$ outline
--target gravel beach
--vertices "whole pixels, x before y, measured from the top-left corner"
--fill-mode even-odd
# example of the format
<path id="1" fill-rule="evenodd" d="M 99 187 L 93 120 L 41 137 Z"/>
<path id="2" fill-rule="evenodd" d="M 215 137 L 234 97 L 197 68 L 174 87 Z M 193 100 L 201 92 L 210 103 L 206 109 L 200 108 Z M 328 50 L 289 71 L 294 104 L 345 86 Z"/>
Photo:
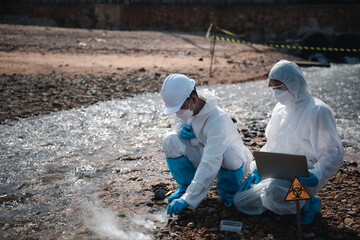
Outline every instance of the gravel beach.
<path id="1" fill-rule="evenodd" d="M 13 120 L 91 105 L 101 101 L 130 97 L 147 92 L 159 92 L 164 79 L 170 74 L 176 72 L 184 73 L 196 80 L 198 85 L 231 83 L 261 79 L 265 79 L 273 64 L 281 59 L 302 60 L 294 56 L 263 46 L 217 42 L 213 67 L 213 77 L 208 77 L 211 58 L 209 48 L 210 44 L 203 33 L 88 30 L 0 24 L 0 123 L 5 124 Z M 240 213 L 234 208 L 226 208 L 219 198 L 215 184 L 197 210 L 186 210 L 180 215 L 172 218 L 152 232 L 154 239 L 296 239 L 296 226 L 290 223 L 288 216 L 280 216 L 267 212 L 260 216 L 250 216 Z M 321 199 L 322 206 L 313 223 L 303 227 L 303 239 L 360 239 L 360 213 L 359 174 L 354 163 L 346 161 L 338 172 L 318 195 Z M 130 208 L 118 207 L 118 216 L 123 217 L 135 208 L 143 208 L 143 211 L 154 211 L 160 207 L 167 206 L 167 200 L 158 191 L 167 193 L 176 189 L 177 185 L 166 170 L 162 172 L 163 179 L 149 188 L 141 187 L 141 181 L 147 177 L 146 166 L 136 172 L 138 177 L 129 178 L 129 185 L 138 184 L 141 201 L 135 197 L 129 200 Z M 239 131 L 250 150 L 258 150 L 266 141 L 264 134 L 265 126 L 255 122 L 238 124 Z M 243 222 L 243 230 L 239 233 L 225 232 L 220 230 L 219 225 L 223 219 Z M 1 235 L 8 239 L 22 238 L 20 233 L 10 229 L 17 227 L 0 219 Z M 113 186 L 109 186 L 97 194 L 107 203 L 117 200 L 116 192 L 108 190 Z M 161 153 L 145 156 L 131 156 L 122 160 L 137 163 L 143 159 L 151 159 L 150 164 L 154 163 L 156 157 L 161 158 Z M 79 238 L 98 239 L 90 229 L 82 228 Z M 35 229 L 28 228 L 26 237 L 37 239 L 42 229 Z M 0 196 L 0 203 L 4 205 L 14 201 L 12 197 Z"/>

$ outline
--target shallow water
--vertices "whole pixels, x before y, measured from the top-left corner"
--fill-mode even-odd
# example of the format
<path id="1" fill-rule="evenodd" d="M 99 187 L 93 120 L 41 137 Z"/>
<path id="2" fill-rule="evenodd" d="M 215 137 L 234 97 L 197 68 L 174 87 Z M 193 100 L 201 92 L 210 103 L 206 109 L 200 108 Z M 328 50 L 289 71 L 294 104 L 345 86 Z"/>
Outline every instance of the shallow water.
<path id="1" fill-rule="evenodd" d="M 104 200 L 99 198 L 104 188 L 116 188 L 108 194 L 118 194 L 118 201 L 113 203 L 126 208 L 134 201 L 133 193 L 140 190 L 138 184 L 127 184 L 129 189 L 122 189 L 123 182 L 135 175 L 137 171 L 149 165 L 146 161 L 155 160 L 152 156 L 150 160 L 142 158 L 161 150 L 161 136 L 166 130 L 168 126 L 164 124 L 166 117 L 162 115 L 160 105 L 153 103 L 158 101 L 158 96 L 149 94 L 127 99 L 99 103 L 90 107 L 59 112 L 44 116 L 19 120 L 0 125 L 0 157 L 1 173 L 0 200 L 2 210 L 0 216 L 3 237 L 28 235 L 38 237 L 51 237 L 54 233 L 60 234 L 65 238 L 74 238 L 86 230 L 80 227 L 85 226 L 98 235 L 112 239 L 135 239 L 150 239 L 149 235 L 144 235 L 143 231 L 151 231 L 153 227 L 134 224 L 131 220 L 137 217 L 136 212 L 130 216 L 127 212 L 125 218 L 116 218 L 117 212 L 109 210 L 104 204 Z M 161 224 L 165 219 L 164 208 L 147 216 L 141 211 L 142 221 L 156 221 Z M 80 238 L 92 238 L 88 234 Z M 162 171 L 154 166 L 153 171 Z M 138 157 L 142 161 L 135 161 Z M 108 229 L 109 224 L 114 227 Z M 143 185 L 147 185 L 145 180 Z"/>
<path id="2" fill-rule="evenodd" d="M 165 208 L 160 206 L 151 212 L 132 208 L 133 202 L 149 198 L 151 192 L 141 196 L 135 195 L 161 180 L 161 175 L 166 169 L 161 150 L 161 135 L 168 131 L 172 119 L 162 114 L 163 105 L 159 94 L 145 94 L 131 98 L 98 103 L 89 107 L 54 113 L 47 115 L 13 121 L 0 125 L 0 201 L 1 205 L 0 222 L 0 238 L 27 236 L 43 238 L 51 238 L 56 234 L 62 238 L 73 238 L 92 239 L 98 237 L 113 239 L 151 239 L 151 231 L 157 227 L 166 223 Z M 356 65 L 334 65 L 330 68 L 308 68 L 304 70 L 312 94 L 331 106 L 335 111 L 338 130 L 347 154 L 353 156 L 358 161 L 360 155 L 359 92 L 360 63 Z M 266 124 L 275 102 L 271 92 L 266 86 L 266 80 L 239 84 L 207 86 L 198 88 L 202 90 L 215 90 L 219 99 L 218 104 L 233 117 L 240 119 L 241 124 L 248 125 L 254 121 Z M 112 196 L 108 202 L 100 196 L 107 188 L 105 196 Z M 124 217 L 118 217 L 120 212 L 125 212 Z M 128 179 L 137 179 L 141 182 L 132 181 Z M 136 175 L 139 171 L 143 176 Z"/>

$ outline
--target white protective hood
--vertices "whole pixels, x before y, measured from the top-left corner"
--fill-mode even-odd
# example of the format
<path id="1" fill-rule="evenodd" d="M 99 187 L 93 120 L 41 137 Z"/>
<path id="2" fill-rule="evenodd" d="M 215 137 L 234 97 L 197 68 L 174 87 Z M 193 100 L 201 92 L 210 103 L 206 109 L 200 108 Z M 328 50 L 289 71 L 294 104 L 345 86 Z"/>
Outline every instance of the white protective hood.
<path id="1" fill-rule="evenodd" d="M 294 63 L 284 60 L 282 60 L 274 65 L 269 75 L 269 79 L 275 79 L 283 82 L 295 97 L 291 103 L 285 103 L 285 105 L 278 103 L 273 110 L 272 115 L 265 132 L 267 138 L 267 142 L 261 151 L 295 154 L 304 155 L 307 157 L 308 167 L 319 180 L 318 186 L 314 188 L 312 192 L 318 192 L 326 183 L 328 179 L 336 173 L 341 166 L 343 160 L 344 152 L 341 141 L 337 132 L 333 110 L 319 99 L 313 98 L 309 90 L 303 74 L 300 68 Z"/>
<path id="2" fill-rule="evenodd" d="M 269 74 L 269 79 L 274 79 L 282 82 L 286 85 L 290 92 L 294 94 L 296 99 L 291 103 L 298 103 L 302 101 L 305 101 L 312 98 L 311 94 L 302 71 L 298 65 L 292 62 L 285 60 L 281 60 L 274 65 Z"/>

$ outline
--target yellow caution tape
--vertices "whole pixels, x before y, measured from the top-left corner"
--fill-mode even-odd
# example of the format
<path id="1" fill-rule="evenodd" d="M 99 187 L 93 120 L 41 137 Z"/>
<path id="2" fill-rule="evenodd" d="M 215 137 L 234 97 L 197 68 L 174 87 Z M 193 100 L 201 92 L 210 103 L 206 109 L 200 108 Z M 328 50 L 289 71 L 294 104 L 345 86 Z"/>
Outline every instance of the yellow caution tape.
<path id="1" fill-rule="evenodd" d="M 360 49 L 343 48 L 327 47 L 320 47 L 306 46 L 302 46 L 283 44 L 275 44 L 259 43 L 255 43 L 238 39 L 236 39 L 229 37 L 225 37 L 214 35 L 208 37 L 208 39 L 210 39 L 215 38 L 216 40 L 246 44 L 255 44 L 278 48 L 297 50 L 296 49 L 302 50 L 319 51 L 340 52 L 360 52 Z"/>
<path id="2" fill-rule="evenodd" d="M 228 35 L 234 36 L 240 38 L 245 36 L 248 34 L 240 34 L 242 35 L 235 34 L 229 31 L 216 26 L 216 30 L 217 28 L 218 30 L 223 32 Z"/>
<path id="3" fill-rule="evenodd" d="M 247 34 L 238 35 L 224 29 L 218 28 L 220 27 L 215 26 L 216 28 L 217 29 L 228 35 L 234 36 L 238 38 L 226 37 L 220 36 L 215 34 L 211 35 L 210 35 L 213 25 L 211 23 L 206 34 L 206 39 L 210 40 L 215 38 L 217 40 L 231 42 L 245 44 L 255 44 L 267 46 L 277 48 L 290 49 L 294 50 L 299 49 L 299 50 L 318 51 L 340 52 L 360 52 L 360 49 L 348 48 L 325 47 L 303 46 L 292 45 L 284 44 L 275 44 L 259 43 L 255 43 L 238 39 L 239 38 L 244 36 Z"/>

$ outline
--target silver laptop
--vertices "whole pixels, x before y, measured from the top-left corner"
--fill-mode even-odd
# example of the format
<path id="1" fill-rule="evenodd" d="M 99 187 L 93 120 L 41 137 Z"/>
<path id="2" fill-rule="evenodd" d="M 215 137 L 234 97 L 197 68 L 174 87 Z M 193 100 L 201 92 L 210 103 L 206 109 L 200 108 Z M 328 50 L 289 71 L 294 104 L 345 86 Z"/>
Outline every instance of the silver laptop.
<path id="1" fill-rule="evenodd" d="M 256 162 L 258 173 L 260 177 L 267 177 L 276 178 L 287 179 L 292 181 L 296 175 L 298 177 L 303 176 L 308 176 L 308 169 L 307 165 L 306 156 L 301 155 L 297 155 L 278 153 L 268 152 L 254 151 L 253 154 Z"/>

